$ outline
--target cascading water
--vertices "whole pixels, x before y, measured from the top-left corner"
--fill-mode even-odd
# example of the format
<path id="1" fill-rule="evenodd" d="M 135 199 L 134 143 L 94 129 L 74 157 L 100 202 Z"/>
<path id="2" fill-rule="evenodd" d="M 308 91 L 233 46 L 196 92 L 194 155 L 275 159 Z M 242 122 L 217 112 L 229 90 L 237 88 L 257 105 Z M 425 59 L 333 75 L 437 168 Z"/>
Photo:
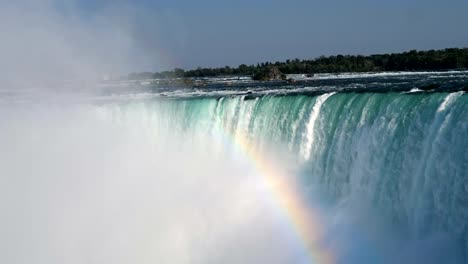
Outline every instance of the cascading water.
<path id="1" fill-rule="evenodd" d="M 468 139 L 468 97 L 464 91 L 411 93 L 390 91 L 385 93 L 359 93 L 330 90 L 317 94 L 252 94 L 122 100 L 110 99 L 51 104 L 14 102 L 0 104 L 0 181 L 0 207 L 3 217 L 0 242 L 0 260 L 5 263 L 316 263 L 320 258 L 308 257 L 293 231 L 297 218 L 288 218 L 288 210 L 278 210 L 278 201 L 271 195 L 250 158 L 239 147 L 241 143 L 268 157 L 272 166 L 287 168 L 289 180 L 299 186 L 297 190 L 307 205 L 301 209 L 311 208 L 319 215 L 322 247 L 330 251 L 335 263 L 465 263 L 468 258 Z"/>
<path id="2" fill-rule="evenodd" d="M 454 240 L 452 254 L 466 254 L 468 245 L 465 240 L 467 236 L 467 180 L 466 175 L 468 158 L 467 153 L 468 141 L 464 136 L 468 130 L 468 99 L 463 92 L 450 93 L 422 94 L 326 94 L 313 98 L 291 97 L 265 97 L 247 101 L 240 98 L 224 98 L 218 101 L 218 107 L 229 111 L 213 113 L 223 120 L 228 120 L 229 129 L 249 130 L 252 144 L 261 146 L 261 142 L 289 143 L 293 147 L 292 152 L 302 155 L 304 160 L 303 179 L 309 184 L 318 187 L 323 194 L 336 202 L 347 201 L 351 207 L 353 202 L 368 203 L 400 232 L 406 232 L 406 239 L 432 239 L 436 236 L 446 236 L 447 241 Z M 305 105 L 310 110 L 308 115 L 297 115 Z M 244 116 L 241 109 L 251 109 L 248 115 Z"/>

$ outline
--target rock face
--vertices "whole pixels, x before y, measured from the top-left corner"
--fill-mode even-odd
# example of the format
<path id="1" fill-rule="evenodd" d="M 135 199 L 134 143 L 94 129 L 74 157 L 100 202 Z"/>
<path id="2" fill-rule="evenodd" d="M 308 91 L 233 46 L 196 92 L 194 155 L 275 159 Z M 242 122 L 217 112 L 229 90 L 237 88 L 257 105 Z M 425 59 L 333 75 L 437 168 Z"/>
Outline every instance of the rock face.
<path id="1" fill-rule="evenodd" d="M 254 80 L 264 81 L 275 80 L 284 80 L 286 79 L 286 75 L 281 72 L 278 68 L 278 67 L 273 66 L 264 69 L 261 71 L 255 74 L 252 78 Z"/>

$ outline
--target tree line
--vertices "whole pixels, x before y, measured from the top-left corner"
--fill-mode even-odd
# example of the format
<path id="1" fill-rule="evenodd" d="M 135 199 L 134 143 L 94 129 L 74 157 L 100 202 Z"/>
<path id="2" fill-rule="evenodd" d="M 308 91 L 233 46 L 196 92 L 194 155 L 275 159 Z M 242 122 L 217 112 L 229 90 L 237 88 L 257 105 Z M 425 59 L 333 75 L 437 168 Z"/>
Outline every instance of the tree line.
<path id="1" fill-rule="evenodd" d="M 390 54 L 381 54 L 365 56 L 361 55 L 348 55 L 322 56 L 315 59 L 307 60 L 294 59 L 281 62 L 265 62 L 254 65 L 250 65 L 242 64 L 237 67 L 206 68 L 198 67 L 197 69 L 187 70 L 177 68 L 171 71 L 132 73 L 126 77 L 131 80 L 144 79 L 187 78 L 196 77 L 206 77 L 244 75 L 253 76 L 266 70 L 273 67 L 277 68 L 282 74 L 303 74 L 326 73 L 357 72 L 403 71 L 417 71 L 426 70 L 433 71 L 437 70 L 464 69 L 468 68 L 468 48 L 447 48 L 449 49 L 421 51 L 412 50 L 407 52 Z"/>

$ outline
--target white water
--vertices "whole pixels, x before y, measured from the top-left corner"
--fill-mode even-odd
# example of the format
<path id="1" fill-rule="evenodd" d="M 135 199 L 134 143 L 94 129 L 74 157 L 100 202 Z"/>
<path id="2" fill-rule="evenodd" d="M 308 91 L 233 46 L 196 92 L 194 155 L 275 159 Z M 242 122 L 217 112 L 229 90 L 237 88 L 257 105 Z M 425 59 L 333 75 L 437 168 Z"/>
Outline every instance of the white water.
<path id="1" fill-rule="evenodd" d="M 455 101 L 458 97 L 462 96 L 464 92 L 463 91 L 459 91 L 461 92 L 451 93 L 448 95 L 447 96 L 437 110 L 437 112 L 441 112 L 447 109 L 447 107 Z"/>
<path id="2" fill-rule="evenodd" d="M 321 107 L 329 97 L 336 93 L 332 92 L 334 93 L 329 93 L 318 96 L 310 114 L 309 119 L 308 123 L 307 121 L 306 131 L 304 135 L 305 141 L 302 145 L 302 153 L 304 160 L 308 160 L 310 157 L 311 150 L 313 147 L 315 135 L 314 134 L 315 128 L 315 124 L 319 116 Z"/>
<path id="3" fill-rule="evenodd" d="M 307 77 L 299 79 L 317 79 L 321 80 L 326 79 L 342 79 L 365 78 L 388 77 L 420 76 L 425 75 L 429 76 L 430 74 L 432 78 L 439 76 L 462 75 L 468 74 L 468 71 L 416 71 L 412 72 L 408 71 L 403 71 L 399 72 L 372 72 L 358 73 L 354 72 L 334 74 L 335 73 L 322 73 L 316 74 L 312 77 L 307 78 Z"/>

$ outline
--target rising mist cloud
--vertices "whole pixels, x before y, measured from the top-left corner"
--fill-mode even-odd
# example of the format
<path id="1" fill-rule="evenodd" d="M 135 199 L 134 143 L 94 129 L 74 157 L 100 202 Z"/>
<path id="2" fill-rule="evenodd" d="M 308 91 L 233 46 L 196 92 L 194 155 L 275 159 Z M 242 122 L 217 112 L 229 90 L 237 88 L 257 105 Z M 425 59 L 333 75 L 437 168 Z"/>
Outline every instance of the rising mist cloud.
<path id="1" fill-rule="evenodd" d="M 170 46 L 183 48 L 185 39 L 183 23 L 176 15 L 167 10 L 147 10 L 118 1 L 87 9 L 73 1 L 64 2 L 49 0 L 43 1 L 23 0 L 18 2 L 0 3 L 0 30 L 2 34 L 0 45 L 0 80 L 16 86 L 25 86 L 40 82 L 48 82 L 58 80 L 98 80 L 110 75 L 126 74 L 132 71 L 170 69 L 172 61 L 167 59 L 173 57 Z"/>

